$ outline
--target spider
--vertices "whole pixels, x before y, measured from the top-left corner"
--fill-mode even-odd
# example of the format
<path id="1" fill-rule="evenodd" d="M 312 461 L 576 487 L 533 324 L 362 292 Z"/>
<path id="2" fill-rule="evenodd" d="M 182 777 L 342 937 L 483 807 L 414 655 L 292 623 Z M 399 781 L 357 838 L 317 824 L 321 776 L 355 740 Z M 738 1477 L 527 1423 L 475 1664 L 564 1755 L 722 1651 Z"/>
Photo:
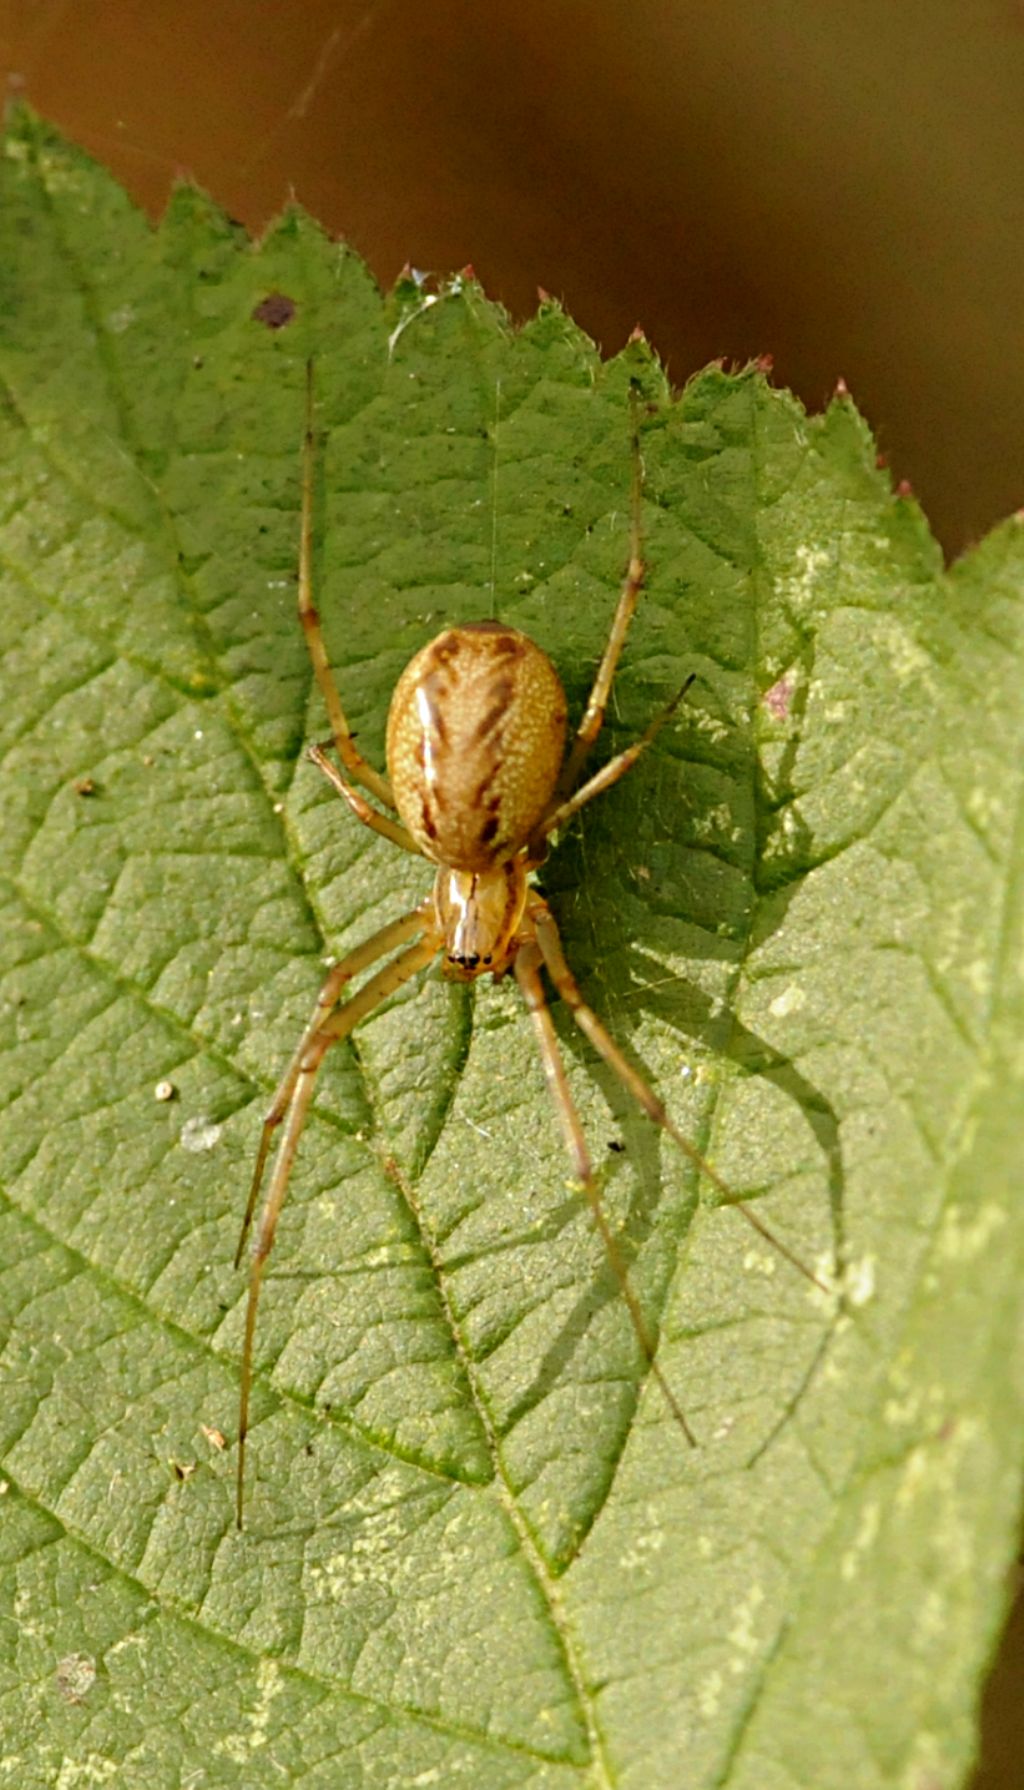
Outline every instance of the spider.
<path id="1" fill-rule="evenodd" d="M 528 1010 L 568 1152 L 629 1313 L 642 1354 L 688 1444 L 696 1446 L 691 1428 L 656 1358 L 656 1346 L 601 1200 L 587 1144 L 570 1092 L 542 980 L 544 970 L 576 1023 L 640 1106 L 755 1230 L 815 1284 L 822 1284 L 731 1191 L 709 1162 L 675 1126 L 662 1102 L 626 1057 L 582 995 L 566 959 L 552 911 L 530 880 L 555 832 L 629 771 L 673 714 L 693 681 L 693 674 L 640 737 L 581 783 L 577 781 L 603 722 L 617 666 L 644 581 L 641 521 L 643 483 L 637 390 L 631 390 L 631 519 L 628 563 L 606 643 L 585 709 L 566 754 L 567 704 L 559 676 L 547 655 L 521 631 L 493 619 L 446 628 L 415 655 L 400 676 L 389 707 L 386 735 L 387 777 L 367 762 L 355 744 L 330 666 L 311 586 L 315 446 L 313 362 L 307 365 L 298 597 L 299 616 L 331 726 L 331 741 L 310 748 L 310 757 L 364 825 L 436 866 L 433 890 L 416 908 L 382 928 L 332 966 L 264 1120 L 235 1262 L 238 1268 L 252 1223 L 274 1132 L 285 1125 L 253 1241 L 242 1359 L 237 1462 L 236 1523 L 243 1525 L 245 1458 L 256 1320 L 262 1279 L 321 1064 L 329 1048 L 439 954 L 443 976 L 461 982 L 513 972 Z M 351 980 L 395 952 L 351 997 L 341 998 Z M 332 744 L 341 768 L 326 756 Z"/>

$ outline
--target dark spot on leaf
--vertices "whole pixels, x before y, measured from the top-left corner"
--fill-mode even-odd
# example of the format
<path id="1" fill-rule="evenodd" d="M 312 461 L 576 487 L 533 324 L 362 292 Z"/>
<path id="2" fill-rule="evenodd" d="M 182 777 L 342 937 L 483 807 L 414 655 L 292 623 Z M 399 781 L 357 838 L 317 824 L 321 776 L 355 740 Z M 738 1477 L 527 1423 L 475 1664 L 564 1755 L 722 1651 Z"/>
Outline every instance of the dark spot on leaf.
<path id="1" fill-rule="evenodd" d="M 609 1150 L 615 1153 L 624 1153 L 626 1147 L 620 1140 L 608 1140 L 607 1146 Z"/>
<path id="2" fill-rule="evenodd" d="M 252 314 L 252 320 L 263 324 L 271 330 L 276 330 L 284 327 L 291 322 L 296 312 L 295 302 L 286 295 L 276 291 L 269 294 L 254 307 Z"/>

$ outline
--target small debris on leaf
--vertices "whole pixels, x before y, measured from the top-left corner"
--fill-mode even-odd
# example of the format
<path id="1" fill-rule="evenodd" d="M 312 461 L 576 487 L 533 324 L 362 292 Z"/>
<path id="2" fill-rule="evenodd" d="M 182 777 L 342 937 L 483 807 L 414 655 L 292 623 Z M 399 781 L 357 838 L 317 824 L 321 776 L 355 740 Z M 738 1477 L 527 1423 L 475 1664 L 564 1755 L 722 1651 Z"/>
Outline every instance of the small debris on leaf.
<path id="1" fill-rule="evenodd" d="M 75 1653 L 66 1656 L 59 1661 L 55 1673 L 57 1687 L 60 1694 L 69 1704 L 81 1704 L 96 1680 L 96 1666 L 93 1658 L 85 1654 Z"/>
<path id="2" fill-rule="evenodd" d="M 251 314 L 252 320 L 262 323 L 272 331 L 285 327 L 294 318 L 296 311 L 295 302 L 288 296 L 276 291 L 269 294 L 255 306 Z"/>

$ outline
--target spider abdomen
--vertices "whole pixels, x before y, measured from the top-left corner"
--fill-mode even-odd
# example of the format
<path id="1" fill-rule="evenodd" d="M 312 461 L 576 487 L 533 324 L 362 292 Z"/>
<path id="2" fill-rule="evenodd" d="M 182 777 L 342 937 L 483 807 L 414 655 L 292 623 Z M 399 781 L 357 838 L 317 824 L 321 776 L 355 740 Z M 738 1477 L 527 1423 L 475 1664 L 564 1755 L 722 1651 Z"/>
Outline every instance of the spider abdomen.
<path id="1" fill-rule="evenodd" d="M 389 709 L 386 749 L 389 774 L 399 815 L 421 850 L 438 864 L 477 872 L 506 859 L 525 843 L 548 807 L 561 767 L 565 744 L 566 702 L 560 679 L 546 654 L 518 630 L 498 622 L 480 622 L 446 630 L 415 655 L 398 680 Z"/>

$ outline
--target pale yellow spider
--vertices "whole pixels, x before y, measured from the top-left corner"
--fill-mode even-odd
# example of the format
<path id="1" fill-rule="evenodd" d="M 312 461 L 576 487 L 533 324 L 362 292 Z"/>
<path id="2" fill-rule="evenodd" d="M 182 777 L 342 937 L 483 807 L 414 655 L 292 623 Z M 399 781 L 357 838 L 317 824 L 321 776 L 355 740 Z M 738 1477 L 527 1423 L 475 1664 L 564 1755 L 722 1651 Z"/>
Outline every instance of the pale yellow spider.
<path id="1" fill-rule="evenodd" d="M 253 1243 L 242 1362 L 237 1471 L 237 1524 L 242 1527 L 245 1455 L 256 1317 L 262 1278 L 321 1062 L 329 1048 L 440 952 L 444 976 L 459 982 L 514 972 L 528 1009 L 576 1177 L 583 1187 L 646 1361 L 689 1444 L 693 1433 L 656 1359 L 655 1345 L 602 1204 L 582 1128 L 571 1097 L 541 977 L 542 967 L 585 1035 L 644 1109 L 755 1229 L 810 1279 L 815 1279 L 749 1208 L 737 1202 L 720 1176 L 673 1124 L 661 1101 L 626 1058 L 583 997 L 566 961 L 552 912 L 528 879 L 546 857 L 549 837 L 632 766 L 676 708 L 692 677 L 640 738 L 573 790 L 603 721 L 611 684 L 644 579 L 641 539 L 642 470 L 636 397 L 633 401 L 631 534 L 628 565 L 608 638 L 582 719 L 565 755 L 567 704 L 559 676 L 545 653 L 517 629 L 493 620 L 448 628 L 420 650 L 402 672 L 390 703 L 386 736 L 387 778 L 367 763 L 355 745 L 330 668 L 311 587 L 314 446 L 312 365 L 308 370 L 299 574 L 299 612 L 342 771 L 316 745 L 309 754 L 362 822 L 406 851 L 421 854 L 438 867 L 432 892 L 422 903 L 351 951 L 331 969 L 266 1115 L 236 1257 L 237 1267 L 250 1229 L 273 1133 L 284 1120 L 285 1127 Z M 339 998 L 351 979 L 394 950 L 398 952 L 346 1001 Z M 391 813 L 371 805 L 355 786 L 358 782 Z"/>

